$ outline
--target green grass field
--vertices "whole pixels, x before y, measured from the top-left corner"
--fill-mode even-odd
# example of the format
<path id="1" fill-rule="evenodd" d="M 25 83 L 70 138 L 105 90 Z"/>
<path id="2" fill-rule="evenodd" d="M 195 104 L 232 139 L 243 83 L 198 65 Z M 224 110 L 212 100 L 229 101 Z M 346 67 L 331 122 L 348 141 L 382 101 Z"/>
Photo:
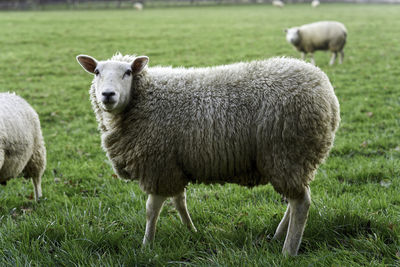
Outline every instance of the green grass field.
<path id="1" fill-rule="evenodd" d="M 268 6 L 233 6 L 151 9 L 138 12 L 131 10 L 93 11 L 0 12 L 0 91 L 14 91 L 29 101 L 40 115 L 48 156 L 47 169 L 43 178 L 44 197 L 40 203 L 34 203 L 32 183 L 21 178 L 11 180 L 6 187 L 0 187 L 0 266 L 106 266 L 110 265 L 137 266 L 364 266 L 400 266 L 400 33 L 400 6 L 380 5 L 325 4 L 314 10 L 308 5 L 287 5 L 283 10 Z M 145 224 L 145 196 L 136 183 L 116 179 L 102 150 L 96 121 L 89 102 L 88 91 L 92 77 L 83 71 L 74 58 L 79 54 L 88 54 L 102 60 L 117 52 L 150 56 L 150 65 L 206 66 L 280 56 L 300 57 L 298 53 L 285 41 L 284 28 L 320 20 L 338 20 L 346 25 L 349 32 L 344 65 L 328 66 L 330 54 L 322 52 L 316 53 L 316 64 L 329 75 L 341 105 L 341 126 L 329 158 L 320 168 L 311 187 L 313 201 L 299 256 L 287 259 L 280 254 L 283 242 L 269 241 L 287 206 L 270 185 L 249 189 L 233 185 L 218 186 L 188 185 L 188 206 L 198 233 L 188 232 L 170 203 L 165 204 L 158 223 L 156 241 L 152 249 L 141 247 Z"/>

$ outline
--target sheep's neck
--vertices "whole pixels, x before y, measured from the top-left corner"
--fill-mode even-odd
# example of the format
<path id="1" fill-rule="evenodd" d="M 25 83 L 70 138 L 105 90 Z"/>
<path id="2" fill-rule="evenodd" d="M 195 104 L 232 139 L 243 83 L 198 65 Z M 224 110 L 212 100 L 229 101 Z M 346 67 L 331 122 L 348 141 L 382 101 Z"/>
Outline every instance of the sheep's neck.
<path id="1" fill-rule="evenodd" d="M 115 122 L 115 115 L 112 114 L 108 112 L 103 112 L 103 122 L 107 129 L 115 128 L 113 126 L 115 125 L 113 125 Z"/>

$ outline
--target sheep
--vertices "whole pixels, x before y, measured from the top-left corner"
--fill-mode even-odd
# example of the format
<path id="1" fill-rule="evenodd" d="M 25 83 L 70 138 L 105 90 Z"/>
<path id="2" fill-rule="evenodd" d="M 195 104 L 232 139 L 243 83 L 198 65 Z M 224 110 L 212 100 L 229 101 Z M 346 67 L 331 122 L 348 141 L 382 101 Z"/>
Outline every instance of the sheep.
<path id="1" fill-rule="evenodd" d="M 300 51 L 302 59 L 304 59 L 307 53 L 311 53 L 311 62 L 315 65 L 313 54 L 315 50 L 329 50 L 333 53 L 329 64 L 333 65 L 339 51 L 340 55 L 339 63 L 342 64 L 344 56 L 343 48 L 346 42 L 347 35 L 347 31 L 345 27 L 342 23 L 334 21 L 322 21 L 286 29 L 285 29 L 287 41 L 290 43 Z"/>
<path id="2" fill-rule="evenodd" d="M 277 7 L 282 8 L 284 7 L 284 2 L 283 2 L 279 0 L 273 0 L 272 3 L 272 5 Z"/>
<path id="3" fill-rule="evenodd" d="M 34 197 L 37 202 L 42 195 L 41 178 L 46 166 L 46 151 L 42 134 L 38 115 L 32 107 L 22 98 L 12 93 L 0 93 L 0 183 L 5 185 L 8 180 L 17 176 L 22 173 L 25 178 L 32 178 L 34 190 Z"/>
<path id="4" fill-rule="evenodd" d="M 311 2 L 311 6 L 314 8 L 318 7 L 320 5 L 320 1 L 318 0 L 314 0 Z"/>
<path id="5" fill-rule="evenodd" d="M 318 165 L 322 163 L 331 148 L 339 121 L 339 104 L 328 78 L 321 70 L 301 60 L 286 58 L 278 58 L 213 67 L 195 68 L 147 67 L 149 57 L 124 55 L 117 53 L 110 60 L 100 61 L 86 55 L 77 55 L 77 61 L 86 71 L 95 75 L 89 92 L 93 109 L 97 119 L 103 148 L 112 164 L 114 171 L 120 178 L 138 180 L 140 188 L 149 195 L 146 205 L 146 227 L 143 244 L 147 245 L 154 239 L 156 224 L 165 199 L 171 197 L 184 225 L 190 229 L 196 231 L 186 206 L 186 186 L 190 183 L 233 183 L 250 187 L 271 183 L 276 191 L 288 198 L 287 210 L 273 237 L 278 240 L 287 232 L 283 248 L 283 254 L 297 255 L 311 202 L 309 183 L 313 178 Z"/>
<path id="6" fill-rule="evenodd" d="M 143 4 L 139 2 L 135 2 L 133 5 L 134 9 L 139 11 L 143 10 Z"/>

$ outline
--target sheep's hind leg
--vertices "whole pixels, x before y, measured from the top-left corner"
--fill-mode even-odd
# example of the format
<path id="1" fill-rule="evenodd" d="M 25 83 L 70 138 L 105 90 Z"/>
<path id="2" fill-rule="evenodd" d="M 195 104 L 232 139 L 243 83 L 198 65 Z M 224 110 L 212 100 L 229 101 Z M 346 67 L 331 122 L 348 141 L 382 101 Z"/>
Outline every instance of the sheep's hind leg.
<path id="1" fill-rule="evenodd" d="M 282 238 L 286 233 L 288 228 L 290 217 L 290 204 L 288 204 L 287 207 L 286 211 L 280 223 L 279 224 L 273 237 L 274 240 L 278 240 Z"/>
<path id="2" fill-rule="evenodd" d="M 32 178 L 33 188 L 34 186 L 34 191 L 35 201 L 39 201 L 39 200 L 42 196 L 41 180 L 41 176 L 37 176 Z"/>
<path id="3" fill-rule="evenodd" d="M 190 217 L 189 213 L 187 209 L 186 200 L 186 190 L 183 191 L 183 192 L 177 195 L 172 198 L 173 203 L 179 214 L 182 222 L 185 225 L 191 230 L 195 232 L 197 231 Z"/>
<path id="4" fill-rule="evenodd" d="M 288 254 L 292 256 L 296 256 L 301 242 L 308 215 L 308 211 L 310 206 L 311 200 L 310 191 L 308 187 L 306 187 L 303 195 L 299 198 L 293 199 L 289 199 L 290 209 L 290 216 L 287 235 L 285 241 L 283 248 L 283 254 Z"/>
<path id="5" fill-rule="evenodd" d="M 344 55 L 344 51 L 342 50 L 340 51 L 339 64 L 342 64 L 343 63 Z"/>
<path id="6" fill-rule="evenodd" d="M 143 245 L 146 245 L 150 243 L 154 240 L 156 229 L 156 224 L 162 207 L 166 199 L 166 197 L 161 196 L 153 194 L 150 194 L 146 203 L 146 226 L 145 235 L 143 241 Z"/>
<path id="7" fill-rule="evenodd" d="M 301 59 L 304 60 L 306 55 L 304 52 L 301 52 Z"/>
<path id="8" fill-rule="evenodd" d="M 332 52 L 332 54 L 329 64 L 330 65 L 332 66 L 333 65 L 335 61 L 337 56 L 337 52 Z"/>
<path id="9" fill-rule="evenodd" d="M 1 179 L 5 179 L 5 177 L 1 177 L 1 170 L 3 166 L 4 162 L 4 152 L 1 148 L 0 151 L 0 184 L 2 185 L 6 185 L 6 181 L 4 180 L 5 181 L 1 181 Z"/>
<path id="10" fill-rule="evenodd" d="M 46 159 L 45 157 L 46 153 L 43 147 L 34 152 L 31 158 L 28 162 L 24 169 L 24 176 L 27 178 L 32 178 L 32 182 L 34 189 L 34 191 L 35 201 L 39 201 L 39 200 L 42 196 L 41 179 L 45 169 L 46 163 Z"/>
<path id="11" fill-rule="evenodd" d="M 1 171 L 4 161 L 4 153 L 3 149 L 0 149 L 0 169 Z"/>

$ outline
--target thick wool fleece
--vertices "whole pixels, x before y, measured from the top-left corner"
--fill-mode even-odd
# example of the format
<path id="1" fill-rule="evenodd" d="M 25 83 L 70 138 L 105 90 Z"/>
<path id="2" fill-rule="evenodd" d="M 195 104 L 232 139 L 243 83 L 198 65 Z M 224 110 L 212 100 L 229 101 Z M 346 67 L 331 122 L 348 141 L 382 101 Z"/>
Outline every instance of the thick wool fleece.
<path id="1" fill-rule="evenodd" d="M 322 22 L 317 22 L 300 26 L 299 28 L 300 42 L 293 45 L 301 52 L 311 53 L 318 50 L 328 50 L 332 52 L 338 52 L 342 50 L 346 42 L 347 35 L 347 31 L 345 27 L 342 23 L 333 21 L 320 21 Z"/>
<path id="2" fill-rule="evenodd" d="M 34 109 L 23 99 L 14 94 L 6 93 L 0 93 L 0 182 L 4 184 L 8 180 L 17 176 L 22 173 L 27 178 L 40 179 L 45 169 L 46 163 L 46 153 L 38 116 Z"/>
<path id="3" fill-rule="evenodd" d="M 296 59 L 280 58 L 204 68 L 183 68 L 157 67 L 147 68 L 133 78 L 131 100 L 125 111 L 120 114 L 115 115 L 102 111 L 96 101 L 94 83 L 90 91 L 92 103 L 102 134 L 102 145 L 113 165 L 115 171 L 120 177 L 139 181 L 140 186 L 146 193 L 167 196 L 172 196 L 182 192 L 188 183 L 234 183 L 247 186 L 253 186 L 271 183 L 277 191 L 290 198 L 295 198 L 304 192 L 305 188 L 313 178 L 318 165 L 325 159 L 333 143 L 335 132 L 340 121 L 338 100 L 326 75 L 318 68 Z M 134 57 L 113 56 L 112 61 L 132 62 Z"/>

